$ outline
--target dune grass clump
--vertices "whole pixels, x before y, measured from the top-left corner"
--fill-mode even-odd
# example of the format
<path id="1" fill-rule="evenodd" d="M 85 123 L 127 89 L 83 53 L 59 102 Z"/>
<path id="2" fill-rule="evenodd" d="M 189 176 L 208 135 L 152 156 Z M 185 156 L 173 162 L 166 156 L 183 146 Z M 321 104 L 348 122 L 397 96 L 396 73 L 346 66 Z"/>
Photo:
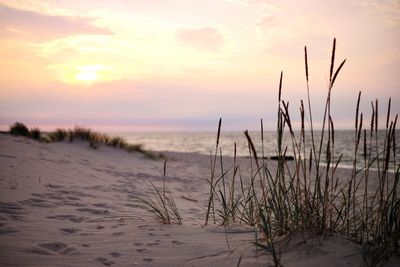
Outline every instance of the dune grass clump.
<path id="1" fill-rule="evenodd" d="M 74 130 L 69 130 L 69 141 L 71 142 L 75 139 L 79 139 L 85 141 L 89 141 L 92 134 L 92 133 L 91 129 L 87 128 L 79 127 L 78 126 L 73 129 Z"/>
<path id="2" fill-rule="evenodd" d="M 76 139 L 82 141 L 86 141 L 88 142 L 90 147 L 94 149 L 98 148 L 100 144 L 108 144 L 110 139 L 110 137 L 104 134 L 96 132 L 93 132 L 91 129 L 82 127 L 76 127 L 72 130 L 68 130 L 69 136 L 69 141 L 72 142 Z"/>
<path id="3" fill-rule="evenodd" d="M 15 122 L 14 124 L 10 126 L 10 134 L 16 136 L 20 136 L 31 137 L 31 135 L 29 130 L 25 125 L 25 124 L 19 122 Z"/>
<path id="4" fill-rule="evenodd" d="M 25 124 L 19 122 L 15 122 L 14 124 L 10 126 L 10 128 L 9 132 L 11 135 L 18 136 L 23 136 L 34 139 L 38 141 L 44 141 L 40 130 L 39 128 L 35 127 L 30 130 L 28 128 Z"/>
<path id="5" fill-rule="evenodd" d="M 162 190 L 151 183 L 148 186 L 147 196 L 139 200 L 147 207 L 149 212 L 155 215 L 155 216 L 161 223 L 165 224 L 169 224 L 173 223 L 182 224 L 182 219 L 173 197 L 171 193 L 162 191 Z"/>
<path id="6" fill-rule="evenodd" d="M 39 128 L 35 127 L 31 129 L 30 132 L 31 138 L 35 139 L 36 140 L 41 141 L 42 136 L 41 134 L 41 130 Z"/>
<path id="7" fill-rule="evenodd" d="M 41 142 L 51 143 L 49 142 L 60 142 L 68 140 L 69 142 L 73 142 L 74 140 L 87 141 L 92 149 L 97 149 L 101 145 L 105 145 L 128 151 L 130 153 L 137 152 L 143 154 L 146 158 L 155 159 L 165 159 L 164 155 L 155 153 L 145 150 L 141 144 L 129 144 L 126 140 L 121 137 L 115 136 L 111 137 L 103 133 L 95 132 L 88 128 L 81 127 L 77 127 L 67 130 L 59 128 L 54 131 L 46 133 L 41 132 L 39 128 L 36 127 L 29 130 L 23 123 L 17 122 L 10 126 L 10 134 L 28 137 Z"/>
<path id="8" fill-rule="evenodd" d="M 148 211 L 154 215 L 161 223 L 165 224 L 169 224 L 173 223 L 182 224 L 182 218 L 171 193 L 166 186 L 166 161 L 164 161 L 163 184 L 162 188 L 157 187 L 152 183 L 147 184 L 148 188 L 147 195 L 142 198 L 138 198 L 140 202 L 144 204 L 148 209 Z"/>
<path id="9" fill-rule="evenodd" d="M 58 142 L 63 141 L 68 138 L 69 134 L 68 131 L 67 131 L 63 129 L 59 128 L 54 131 L 49 133 L 48 135 L 49 139 L 53 142 Z"/>
<path id="10" fill-rule="evenodd" d="M 307 57 L 307 49 L 305 48 L 305 67 L 307 90 L 307 109 L 301 100 L 300 108 L 301 126 L 299 135 L 294 131 L 288 102 L 282 100 L 282 72 L 279 81 L 277 123 L 277 161 L 274 165 L 265 160 L 263 147 L 261 160 L 248 131 L 244 132 L 249 147 L 250 159 L 250 173 L 243 177 L 235 152 L 233 160 L 233 168 L 224 169 L 221 152 L 220 161 L 221 173 L 217 176 L 215 171 L 219 146 L 221 120 L 219 123 L 215 153 L 211 160 L 211 172 L 209 181 L 210 191 L 205 223 L 211 219 L 222 224 L 237 223 L 253 226 L 264 237 L 256 239 L 254 243 L 272 254 L 275 266 L 281 266 L 280 250 L 275 241 L 279 238 L 297 232 L 310 231 L 318 235 L 335 234 L 361 244 L 364 263 L 368 266 L 375 266 L 395 255 L 400 257 L 400 165 L 397 156 L 399 143 L 395 140 L 398 115 L 390 116 L 391 99 L 389 99 L 384 130 L 378 132 L 378 101 L 372 102 L 372 113 L 369 125 L 364 127 L 364 114 L 359 110 L 361 91 L 359 94 L 355 110 L 353 166 L 347 177 L 340 177 L 337 172 L 342 156 L 335 157 L 335 132 L 334 123 L 331 113 L 331 91 L 340 71 L 345 63 L 344 59 L 335 71 L 336 40 L 334 40 L 330 67 L 329 82 L 322 124 L 319 134 L 320 138 L 316 139 L 316 131 L 313 124 L 309 87 L 309 75 Z M 286 152 L 290 146 L 294 154 L 292 162 L 286 161 Z M 284 134 L 289 135 L 290 143 L 284 143 Z M 263 146 L 263 124 L 261 120 L 261 141 Z M 378 141 L 378 136 L 384 140 L 383 145 Z M 310 137 L 311 146 L 306 145 Z M 306 115 L 309 123 L 307 128 Z"/>
<path id="11" fill-rule="evenodd" d="M 113 136 L 110 140 L 109 139 L 107 144 L 114 147 L 121 148 L 127 148 L 128 144 L 127 143 L 123 138 L 116 136 L 114 138 Z"/>

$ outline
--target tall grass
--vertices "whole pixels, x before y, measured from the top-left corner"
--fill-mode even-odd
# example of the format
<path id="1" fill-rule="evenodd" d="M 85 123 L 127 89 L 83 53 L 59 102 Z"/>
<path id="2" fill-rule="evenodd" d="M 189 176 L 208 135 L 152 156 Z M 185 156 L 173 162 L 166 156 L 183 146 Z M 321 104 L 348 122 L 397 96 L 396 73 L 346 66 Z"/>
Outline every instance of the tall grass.
<path id="1" fill-rule="evenodd" d="M 252 138 L 248 131 L 244 132 L 249 148 L 251 158 L 249 174 L 242 176 L 235 154 L 233 158 L 233 166 L 230 170 L 223 169 L 221 160 L 221 172 L 218 176 L 215 172 L 219 140 L 217 140 L 214 156 L 211 161 L 210 195 L 206 217 L 206 224 L 211 215 L 217 223 L 225 224 L 234 222 L 254 226 L 263 234 L 264 238 L 255 241 L 256 245 L 272 253 L 275 265 L 280 266 L 279 250 L 274 246 L 276 238 L 295 232 L 310 231 L 320 235 L 334 233 L 361 244 L 363 257 L 366 265 L 374 266 L 394 255 L 400 255 L 400 199 L 399 192 L 400 166 L 395 154 L 399 144 L 395 139 L 398 115 L 391 116 L 391 100 L 389 99 L 386 117 L 383 146 L 378 143 L 378 101 L 371 102 L 372 114 L 369 127 L 364 127 L 365 115 L 360 111 L 361 91 L 355 107 L 353 168 L 346 176 L 339 177 L 338 168 L 342 156 L 335 157 L 335 127 L 331 112 L 332 90 L 336 80 L 346 61 L 342 61 L 336 69 L 335 63 L 336 53 L 336 41 L 334 38 L 329 73 L 329 81 L 323 114 L 322 125 L 318 136 L 313 122 L 309 83 L 309 72 L 307 48 L 304 49 L 307 96 L 307 110 L 302 100 L 300 108 L 301 127 L 299 137 L 293 128 L 289 103 L 282 98 L 282 89 L 283 72 L 280 76 L 278 91 L 277 116 L 277 146 L 276 165 L 264 160 L 264 148 L 262 148 L 262 162 L 258 157 Z M 287 162 L 286 156 L 289 146 L 293 152 L 293 162 Z M 263 146 L 263 126 L 261 121 L 261 142 Z M 289 143 L 284 143 L 284 134 L 289 136 Z M 221 123 L 218 124 L 218 139 L 220 134 Z M 311 138 L 311 145 L 307 145 L 307 138 Z M 377 171 L 373 170 L 371 166 L 377 166 Z M 361 154 L 363 163 L 358 162 Z"/>
<path id="2" fill-rule="evenodd" d="M 160 222 L 165 224 L 169 224 L 173 223 L 182 224 L 182 218 L 171 193 L 166 186 L 166 171 L 167 161 L 164 161 L 163 176 L 163 187 L 159 188 L 152 183 L 147 184 L 148 190 L 146 196 L 137 199 L 147 207 L 149 212 L 155 215 L 155 216 Z"/>

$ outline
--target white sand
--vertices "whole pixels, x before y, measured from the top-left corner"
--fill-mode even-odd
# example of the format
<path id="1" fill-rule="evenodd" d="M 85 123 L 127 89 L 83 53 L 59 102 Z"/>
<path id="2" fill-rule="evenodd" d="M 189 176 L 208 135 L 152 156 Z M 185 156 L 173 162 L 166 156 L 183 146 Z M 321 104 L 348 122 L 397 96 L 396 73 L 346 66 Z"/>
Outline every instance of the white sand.
<path id="1" fill-rule="evenodd" d="M 208 189 L 204 180 L 209 176 L 209 157 L 195 154 L 168 153 L 167 186 L 172 191 L 183 218 L 183 225 L 162 225 L 134 198 L 143 195 L 147 188 L 145 182 L 151 182 L 161 186 L 163 161 L 146 159 L 143 155 L 101 146 L 96 151 L 83 142 L 45 144 L 21 137 L 16 137 L 0 134 L 0 266 L 223 266 L 235 266 L 242 254 L 241 266 L 272 266 L 272 256 L 256 250 L 251 243 L 254 239 L 254 233 L 249 229 L 238 227 L 227 229 L 228 247 L 223 227 L 215 225 L 203 226 L 205 217 L 204 210 Z M 285 266 L 362 266 L 359 246 L 341 238 L 332 236 L 323 238 L 312 236 L 304 241 L 307 234 L 299 235 L 293 237 L 282 253 L 282 261 Z"/>

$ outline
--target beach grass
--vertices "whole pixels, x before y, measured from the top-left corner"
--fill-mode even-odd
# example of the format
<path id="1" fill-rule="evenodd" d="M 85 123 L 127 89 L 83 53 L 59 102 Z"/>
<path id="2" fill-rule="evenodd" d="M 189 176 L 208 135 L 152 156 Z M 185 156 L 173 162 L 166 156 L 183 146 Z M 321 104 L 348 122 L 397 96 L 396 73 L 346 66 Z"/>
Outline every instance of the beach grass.
<path id="1" fill-rule="evenodd" d="M 36 140 L 40 141 L 42 134 L 41 135 L 41 130 L 39 128 L 35 127 L 31 129 L 30 132 L 31 137 Z"/>
<path id="2" fill-rule="evenodd" d="M 14 124 L 10 126 L 10 131 L 9 129 L 10 134 L 16 136 L 20 136 L 31 137 L 31 134 L 29 130 L 26 126 L 26 125 L 20 122 L 15 122 Z"/>
<path id="3" fill-rule="evenodd" d="M 216 145 L 214 153 L 211 157 L 209 185 L 210 189 L 205 224 L 211 221 L 224 225 L 234 223 L 249 225 L 261 233 L 262 238 L 257 238 L 254 243 L 259 247 L 272 254 L 275 266 L 281 266 L 280 249 L 275 242 L 278 238 L 299 232 L 310 231 L 321 237 L 330 234 L 336 234 L 360 244 L 365 266 L 376 266 L 392 256 L 400 256 L 400 197 L 399 192 L 400 166 L 395 154 L 399 144 L 395 139 L 398 116 L 390 114 L 391 98 L 388 102 L 383 146 L 378 143 L 378 100 L 372 102 L 372 113 L 369 125 L 364 126 L 365 116 L 360 110 L 361 92 L 355 105 L 354 137 L 353 144 L 354 148 L 353 165 L 348 177 L 339 177 L 338 168 L 341 162 L 341 156 L 335 158 L 335 133 L 334 120 L 331 114 L 331 95 L 334 84 L 346 61 L 345 59 L 335 69 L 336 39 L 334 39 L 329 73 L 329 83 L 324 107 L 323 118 L 318 141 L 312 117 L 312 105 L 310 99 L 309 76 L 307 48 L 304 49 L 307 93 L 307 110 L 302 100 L 300 107 L 301 127 L 299 136 L 293 127 L 288 102 L 283 100 L 282 93 L 283 71 L 279 78 L 277 113 L 277 132 L 276 165 L 265 160 L 263 147 L 260 158 L 248 131 L 243 132 L 248 143 L 250 158 L 250 172 L 243 174 L 234 153 L 232 167 L 226 170 L 223 165 L 221 148 L 219 146 L 221 126 L 221 120 L 219 121 Z M 288 147 L 293 151 L 293 161 L 287 161 Z M 261 141 L 263 146 L 263 124 L 261 120 Z M 311 138 L 311 146 L 306 146 L 306 138 Z M 284 135 L 289 135 L 289 143 L 284 142 Z M 363 164 L 357 163 L 361 154 Z M 217 176 L 218 163 L 221 170 Z M 219 152 L 220 160 L 216 159 Z"/>
<path id="4" fill-rule="evenodd" d="M 50 132 L 42 132 L 39 128 L 35 127 L 29 130 L 27 126 L 19 121 L 10 126 L 9 134 L 16 136 L 23 136 L 34 139 L 38 141 L 47 143 L 67 141 L 72 142 L 75 140 L 83 141 L 87 141 L 92 149 L 97 149 L 101 145 L 109 146 L 124 150 L 130 153 L 137 152 L 143 154 L 146 158 L 155 159 L 165 159 L 164 155 L 145 150 L 142 144 L 132 144 L 127 142 L 124 138 L 117 136 L 112 136 L 102 133 L 93 131 L 89 128 L 81 127 L 76 127 L 68 130 L 60 128 Z"/>
<path id="5" fill-rule="evenodd" d="M 154 215 L 161 223 L 166 224 L 176 223 L 177 224 L 182 224 L 182 218 L 179 211 L 177 207 L 173 196 L 166 186 L 166 178 L 167 162 L 165 159 L 164 163 L 163 174 L 163 184 L 162 188 L 157 187 L 152 183 L 147 184 L 148 190 L 145 197 L 139 197 L 138 200 L 147 207 L 148 211 Z"/>

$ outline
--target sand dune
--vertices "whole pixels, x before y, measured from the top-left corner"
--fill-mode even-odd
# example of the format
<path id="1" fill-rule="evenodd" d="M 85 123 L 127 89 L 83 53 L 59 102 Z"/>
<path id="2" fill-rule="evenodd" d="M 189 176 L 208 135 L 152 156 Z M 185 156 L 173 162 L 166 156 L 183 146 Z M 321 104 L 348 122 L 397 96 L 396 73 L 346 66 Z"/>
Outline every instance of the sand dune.
<path id="1" fill-rule="evenodd" d="M 183 225 L 166 225 L 158 222 L 136 198 L 144 195 L 147 189 L 146 182 L 162 185 L 163 161 L 147 159 L 141 154 L 128 152 L 104 146 L 95 150 L 82 142 L 45 144 L 21 137 L 0 135 L 0 266 L 235 266 L 241 256 L 241 266 L 266 266 L 274 264 L 270 255 L 257 251 L 251 243 L 254 239 L 253 229 L 238 226 L 225 228 L 217 225 L 204 226 L 204 212 L 208 189 L 204 180 L 209 174 L 209 157 L 196 154 L 168 153 L 167 186 L 174 196 L 183 218 Z M 310 233 L 302 233 L 282 241 L 282 263 L 287 266 L 362 266 L 360 246 L 335 236 L 318 237 Z M 398 261 L 393 260 L 387 264 L 395 266 Z"/>

